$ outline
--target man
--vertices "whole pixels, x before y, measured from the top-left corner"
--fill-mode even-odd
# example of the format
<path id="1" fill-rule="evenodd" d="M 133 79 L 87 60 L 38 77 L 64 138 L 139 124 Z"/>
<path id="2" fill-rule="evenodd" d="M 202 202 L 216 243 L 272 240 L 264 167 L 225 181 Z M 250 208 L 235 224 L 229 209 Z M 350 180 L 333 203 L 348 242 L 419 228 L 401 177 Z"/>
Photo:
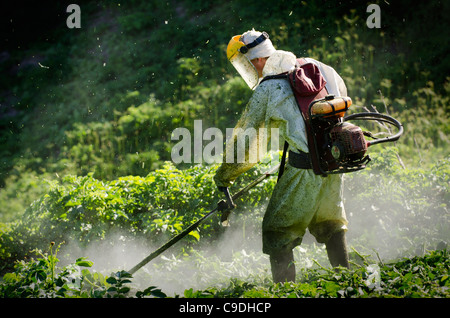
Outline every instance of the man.
<path id="1" fill-rule="evenodd" d="M 216 185 L 222 190 L 227 190 L 238 176 L 248 170 L 261 160 L 259 149 L 261 143 L 270 139 L 271 128 L 279 128 L 279 134 L 289 145 L 290 153 L 308 153 L 308 145 L 304 121 L 289 83 L 287 79 L 272 79 L 261 82 L 262 78 L 290 71 L 296 67 L 297 59 L 293 53 L 275 49 L 267 34 L 252 29 L 241 36 L 234 36 L 227 47 L 227 55 L 229 60 L 254 92 L 235 128 L 225 150 L 224 159 L 214 178 Z M 330 262 L 333 266 L 349 266 L 345 235 L 347 222 L 343 205 L 342 190 L 342 175 L 330 175 L 326 177 L 314 174 L 313 169 L 299 169 L 288 163 L 274 190 L 266 211 L 263 222 L 263 252 L 269 255 L 274 282 L 295 281 L 295 271 L 293 249 L 300 244 L 307 228 L 319 243 L 325 243 Z M 342 78 L 331 67 L 307 57 L 305 61 L 316 65 L 325 79 L 328 93 L 338 96 L 346 96 L 347 90 Z M 257 134 L 245 150 L 246 162 L 237 162 L 236 157 L 237 140 L 245 138 L 244 133 L 249 128 L 255 129 Z M 226 153 L 233 151 L 235 159 L 232 163 L 226 161 Z M 248 159 L 252 153 L 256 153 L 256 161 L 250 163 Z"/>

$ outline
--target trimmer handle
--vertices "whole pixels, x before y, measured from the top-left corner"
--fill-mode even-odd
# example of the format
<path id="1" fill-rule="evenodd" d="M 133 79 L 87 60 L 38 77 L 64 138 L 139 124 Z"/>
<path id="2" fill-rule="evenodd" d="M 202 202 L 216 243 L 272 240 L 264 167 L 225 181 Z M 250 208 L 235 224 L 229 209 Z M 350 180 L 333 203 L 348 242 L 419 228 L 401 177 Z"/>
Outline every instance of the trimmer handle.
<path id="1" fill-rule="evenodd" d="M 219 202 L 219 208 L 222 209 L 234 209 L 236 206 L 236 204 L 234 204 L 233 200 L 229 192 L 229 191 L 228 187 L 219 187 L 219 190 L 223 192 L 225 196 L 227 205 L 226 207 L 222 204 L 224 203 L 220 204 L 224 201 Z"/>
<path id="2" fill-rule="evenodd" d="M 226 200 L 222 200 L 218 202 L 218 210 L 222 212 L 221 218 L 221 222 L 222 226 L 227 227 L 229 226 L 229 223 L 228 218 L 231 213 L 231 211 L 237 206 L 234 203 L 232 198 L 227 187 L 219 187 L 219 190 L 223 192 L 226 198 Z"/>

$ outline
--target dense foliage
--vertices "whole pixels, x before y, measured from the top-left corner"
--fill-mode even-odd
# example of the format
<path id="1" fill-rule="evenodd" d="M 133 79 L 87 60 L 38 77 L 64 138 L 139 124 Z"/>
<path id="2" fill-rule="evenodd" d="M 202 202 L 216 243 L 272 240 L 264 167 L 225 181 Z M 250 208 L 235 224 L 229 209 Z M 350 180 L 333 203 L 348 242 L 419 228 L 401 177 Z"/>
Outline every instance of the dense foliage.
<path id="1" fill-rule="evenodd" d="M 5 50 L 0 56 L 0 125 L 0 271 L 4 275 L 0 285 L 1 297 L 165 297 L 172 292 L 154 284 L 177 283 L 181 274 L 186 281 L 173 290 L 184 297 L 449 297 L 448 258 L 446 243 L 450 241 L 449 214 L 449 76 L 448 44 L 442 30 L 448 29 L 448 2 L 430 1 L 415 4 L 412 10 L 409 1 L 381 2 L 382 26 L 379 30 L 366 27 L 367 3 L 323 1 L 228 1 L 220 3 L 197 1 L 149 1 L 131 0 L 124 3 L 78 1 L 82 9 L 82 29 L 67 29 L 64 1 L 51 8 L 30 7 L 30 14 L 11 16 L 1 32 L 15 25 L 15 32 L 5 37 Z M 238 208 L 232 213 L 232 235 L 219 225 L 216 214 L 166 254 L 132 277 L 125 270 L 214 208 L 220 197 L 212 179 L 217 165 L 173 165 L 170 157 L 173 129 L 183 126 L 192 131 L 194 120 L 202 119 L 203 127 L 232 128 L 251 93 L 227 61 L 224 52 L 229 37 L 253 28 L 267 31 L 277 48 L 315 58 L 334 67 L 343 76 L 354 103 L 350 112 L 369 110 L 392 114 L 404 124 L 405 133 L 395 147 L 376 146 L 370 149 L 372 160 L 365 171 L 345 175 L 345 203 L 350 225 L 348 236 L 354 266 L 337 274 L 329 270 L 324 249 L 307 239 L 295 255 L 300 270 L 297 284 L 271 285 L 267 259 L 258 246 L 261 221 L 266 203 L 276 182 L 275 177 L 266 180 L 237 202 Z M 135 247 L 139 251 L 118 260 L 105 256 L 100 268 L 90 248 L 97 243 L 106 255 Z M 268 165 L 259 165 L 238 179 L 231 191 L 236 191 L 268 169 Z M 13 23 L 42 25 L 49 20 L 47 27 L 36 27 L 34 37 Z M 377 285 L 368 280 L 376 271 Z M 207 247 L 215 252 L 205 254 Z"/>
<path id="2" fill-rule="evenodd" d="M 176 169 L 169 161 L 163 169 L 159 169 L 145 177 L 129 176 L 110 181 L 101 181 L 93 178 L 91 174 L 84 177 L 67 176 L 58 182 L 54 182 L 47 194 L 32 203 L 20 220 L 11 225 L 9 229 L 2 229 L 0 240 L 2 248 L 0 252 L 2 264 L 11 265 L 13 260 L 29 256 L 29 252 L 35 247 L 44 249 L 50 239 L 58 244 L 75 242 L 82 247 L 88 247 L 91 243 L 104 240 L 112 233 L 120 233 L 123 239 L 131 243 L 135 240 L 145 240 L 150 244 L 160 243 L 179 233 L 185 228 L 205 214 L 216 207 L 215 203 L 219 201 L 216 187 L 212 179 L 215 167 L 196 166 L 183 170 Z M 267 180 L 251 190 L 250 195 L 235 202 L 240 205 L 238 211 L 254 209 L 268 198 L 274 184 L 273 180 Z M 203 240 L 215 240 L 221 228 L 216 220 L 207 222 L 201 228 Z M 260 167 L 248 173 L 235 187 L 248 181 L 264 168 Z M 200 240 L 200 235 L 196 230 L 190 233 L 194 242 Z"/>
<path id="3" fill-rule="evenodd" d="M 50 241 L 62 246 L 65 264 L 76 255 L 81 258 L 91 252 L 89 258 L 99 256 L 88 249 L 93 245 L 105 242 L 101 247 L 106 259 L 100 268 L 123 268 L 128 269 L 160 245 L 214 208 L 219 199 L 212 177 L 216 167 L 199 166 L 181 170 L 169 163 L 145 177 L 130 176 L 111 181 L 99 181 L 90 175 L 83 177 L 66 177 L 52 184 L 48 193 L 30 206 L 20 220 L 3 228 L 0 237 L 1 248 L 0 255 L 5 270 L 12 271 L 13 264 L 17 270 L 44 264 L 42 260 L 22 261 L 17 264 L 13 260 L 33 259 L 34 247 L 45 251 Z M 364 171 L 346 176 L 346 207 L 350 214 L 349 244 L 354 248 L 353 259 L 367 261 L 361 254 L 365 255 L 381 268 L 380 273 L 384 273 L 384 261 L 400 257 L 420 255 L 437 248 L 445 250 L 450 237 L 447 188 L 450 166 L 446 160 L 430 170 L 404 170 L 398 162 L 395 149 L 390 149 L 372 157 L 373 165 Z M 140 273 L 139 281 L 154 281 L 163 278 L 162 285 L 180 280 L 179 275 L 188 272 L 198 272 L 189 279 L 183 278 L 186 284 L 215 283 L 221 286 L 233 276 L 246 286 L 244 278 L 255 277 L 263 281 L 268 279 L 268 262 L 264 255 L 252 260 L 261 252 L 249 244 L 260 239 L 260 226 L 265 206 L 275 183 L 275 177 L 266 180 L 236 202 L 239 206 L 232 214 L 233 240 L 219 224 L 219 213 L 204 223 L 187 238 Z M 310 275 L 329 266 L 322 248 L 307 242 L 297 253 L 297 262 L 306 272 L 300 275 Z M 245 174 L 230 191 L 234 192 L 268 169 L 268 165 L 261 165 Z M 120 264 L 114 263 L 115 254 L 120 248 L 127 249 L 143 243 L 137 256 L 125 252 Z M 409 290 L 404 293 L 432 297 L 446 294 L 446 288 L 440 291 L 426 289 L 417 294 Z M 354 268 L 347 275 L 356 275 L 362 284 L 365 270 L 357 261 Z M 351 284 L 344 275 L 341 282 L 329 277 L 334 283 L 334 292 L 341 290 L 342 284 Z M 305 292 L 306 297 L 314 297 L 317 291 L 312 287 L 311 293 Z M 5 274 L 6 287 L 11 280 L 7 277 L 17 277 Z M 222 296 L 230 286 L 216 292 Z M 429 281 L 438 279 L 431 271 Z M 204 296 L 201 291 L 187 296 Z M 344 285 L 357 291 L 360 286 Z M 120 240 L 113 239 L 112 233 L 120 235 Z M 448 262 L 439 265 L 448 271 Z M 73 274 L 64 269 L 60 275 Z M 367 295 L 358 291 L 350 295 Z M 206 248 L 210 255 L 199 252 Z M 43 284 L 49 276 L 44 274 Z M 84 293 L 87 298 L 93 295 Z"/>
<path id="4" fill-rule="evenodd" d="M 365 262 L 355 270 L 341 269 L 337 272 L 323 267 L 301 271 L 300 281 L 296 283 L 273 284 L 268 281 L 243 281 L 239 279 L 231 279 L 228 285 L 223 287 L 213 287 L 201 290 L 186 289 L 182 295 L 175 294 L 174 297 L 201 298 L 210 298 L 214 297 L 227 298 L 243 297 L 248 298 L 337 298 L 349 298 L 386 297 L 391 298 L 416 297 L 429 297 L 446 298 L 450 296 L 449 258 L 446 250 L 430 251 L 424 256 L 402 259 L 395 263 L 376 265 Z M 27 262 L 22 261 L 17 264 L 14 272 L 6 274 L 0 284 L 0 297 L 13 298 L 37 297 L 54 298 L 96 298 L 153 297 L 164 298 L 169 296 L 156 286 L 150 286 L 142 290 L 133 286 L 133 277 L 125 271 L 119 271 L 108 276 L 88 269 L 93 265 L 91 261 L 81 258 L 66 266 L 58 268 L 57 250 L 54 253 L 51 245 L 50 254 L 36 251 L 39 257 L 35 260 Z"/>
<path id="5" fill-rule="evenodd" d="M 259 285 L 237 280 L 232 281 L 228 287 L 220 289 L 214 288 L 194 292 L 190 290 L 186 291 L 184 296 L 189 297 L 259 297 L 304 298 L 325 298 L 329 297 L 348 298 L 387 297 L 391 298 L 410 297 L 449 297 L 450 282 L 448 273 L 449 259 L 446 251 L 434 251 L 423 256 L 410 259 L 404 259 L 392 264 L 384 264 L 380 266 L 366 264 L 355 270 L 342 269 L 338 272 L 323 268 L 302 271 L 301 282 L 293 283 Z"/>

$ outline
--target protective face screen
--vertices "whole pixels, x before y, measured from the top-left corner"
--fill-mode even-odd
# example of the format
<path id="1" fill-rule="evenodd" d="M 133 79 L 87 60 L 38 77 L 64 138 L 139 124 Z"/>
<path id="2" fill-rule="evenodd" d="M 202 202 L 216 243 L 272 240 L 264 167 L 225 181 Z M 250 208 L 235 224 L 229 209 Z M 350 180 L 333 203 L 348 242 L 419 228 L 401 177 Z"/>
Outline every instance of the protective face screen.
<path id="1" fill-rule="evenodd" d="M 256 69 L 252 63 L 242 54 L 238 54 L 230 61 L 235 68 L 247 84 L 252 90 L 255 89 L 259 82 L 259 78 L 258 73 Z"/>

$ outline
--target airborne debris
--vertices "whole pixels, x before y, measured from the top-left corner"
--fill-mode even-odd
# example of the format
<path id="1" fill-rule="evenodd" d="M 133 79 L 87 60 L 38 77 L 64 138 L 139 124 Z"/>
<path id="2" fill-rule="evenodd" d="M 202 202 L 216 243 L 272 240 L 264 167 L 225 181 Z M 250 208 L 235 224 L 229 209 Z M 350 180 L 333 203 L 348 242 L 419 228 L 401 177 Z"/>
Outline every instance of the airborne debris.
<path id="1" fill-rule="evenodd" d="M 39 61 L 38 64 L 41 68 L 44 68 L 49 69 L 49 67 L 47 66 L 42 65 Z"/>

